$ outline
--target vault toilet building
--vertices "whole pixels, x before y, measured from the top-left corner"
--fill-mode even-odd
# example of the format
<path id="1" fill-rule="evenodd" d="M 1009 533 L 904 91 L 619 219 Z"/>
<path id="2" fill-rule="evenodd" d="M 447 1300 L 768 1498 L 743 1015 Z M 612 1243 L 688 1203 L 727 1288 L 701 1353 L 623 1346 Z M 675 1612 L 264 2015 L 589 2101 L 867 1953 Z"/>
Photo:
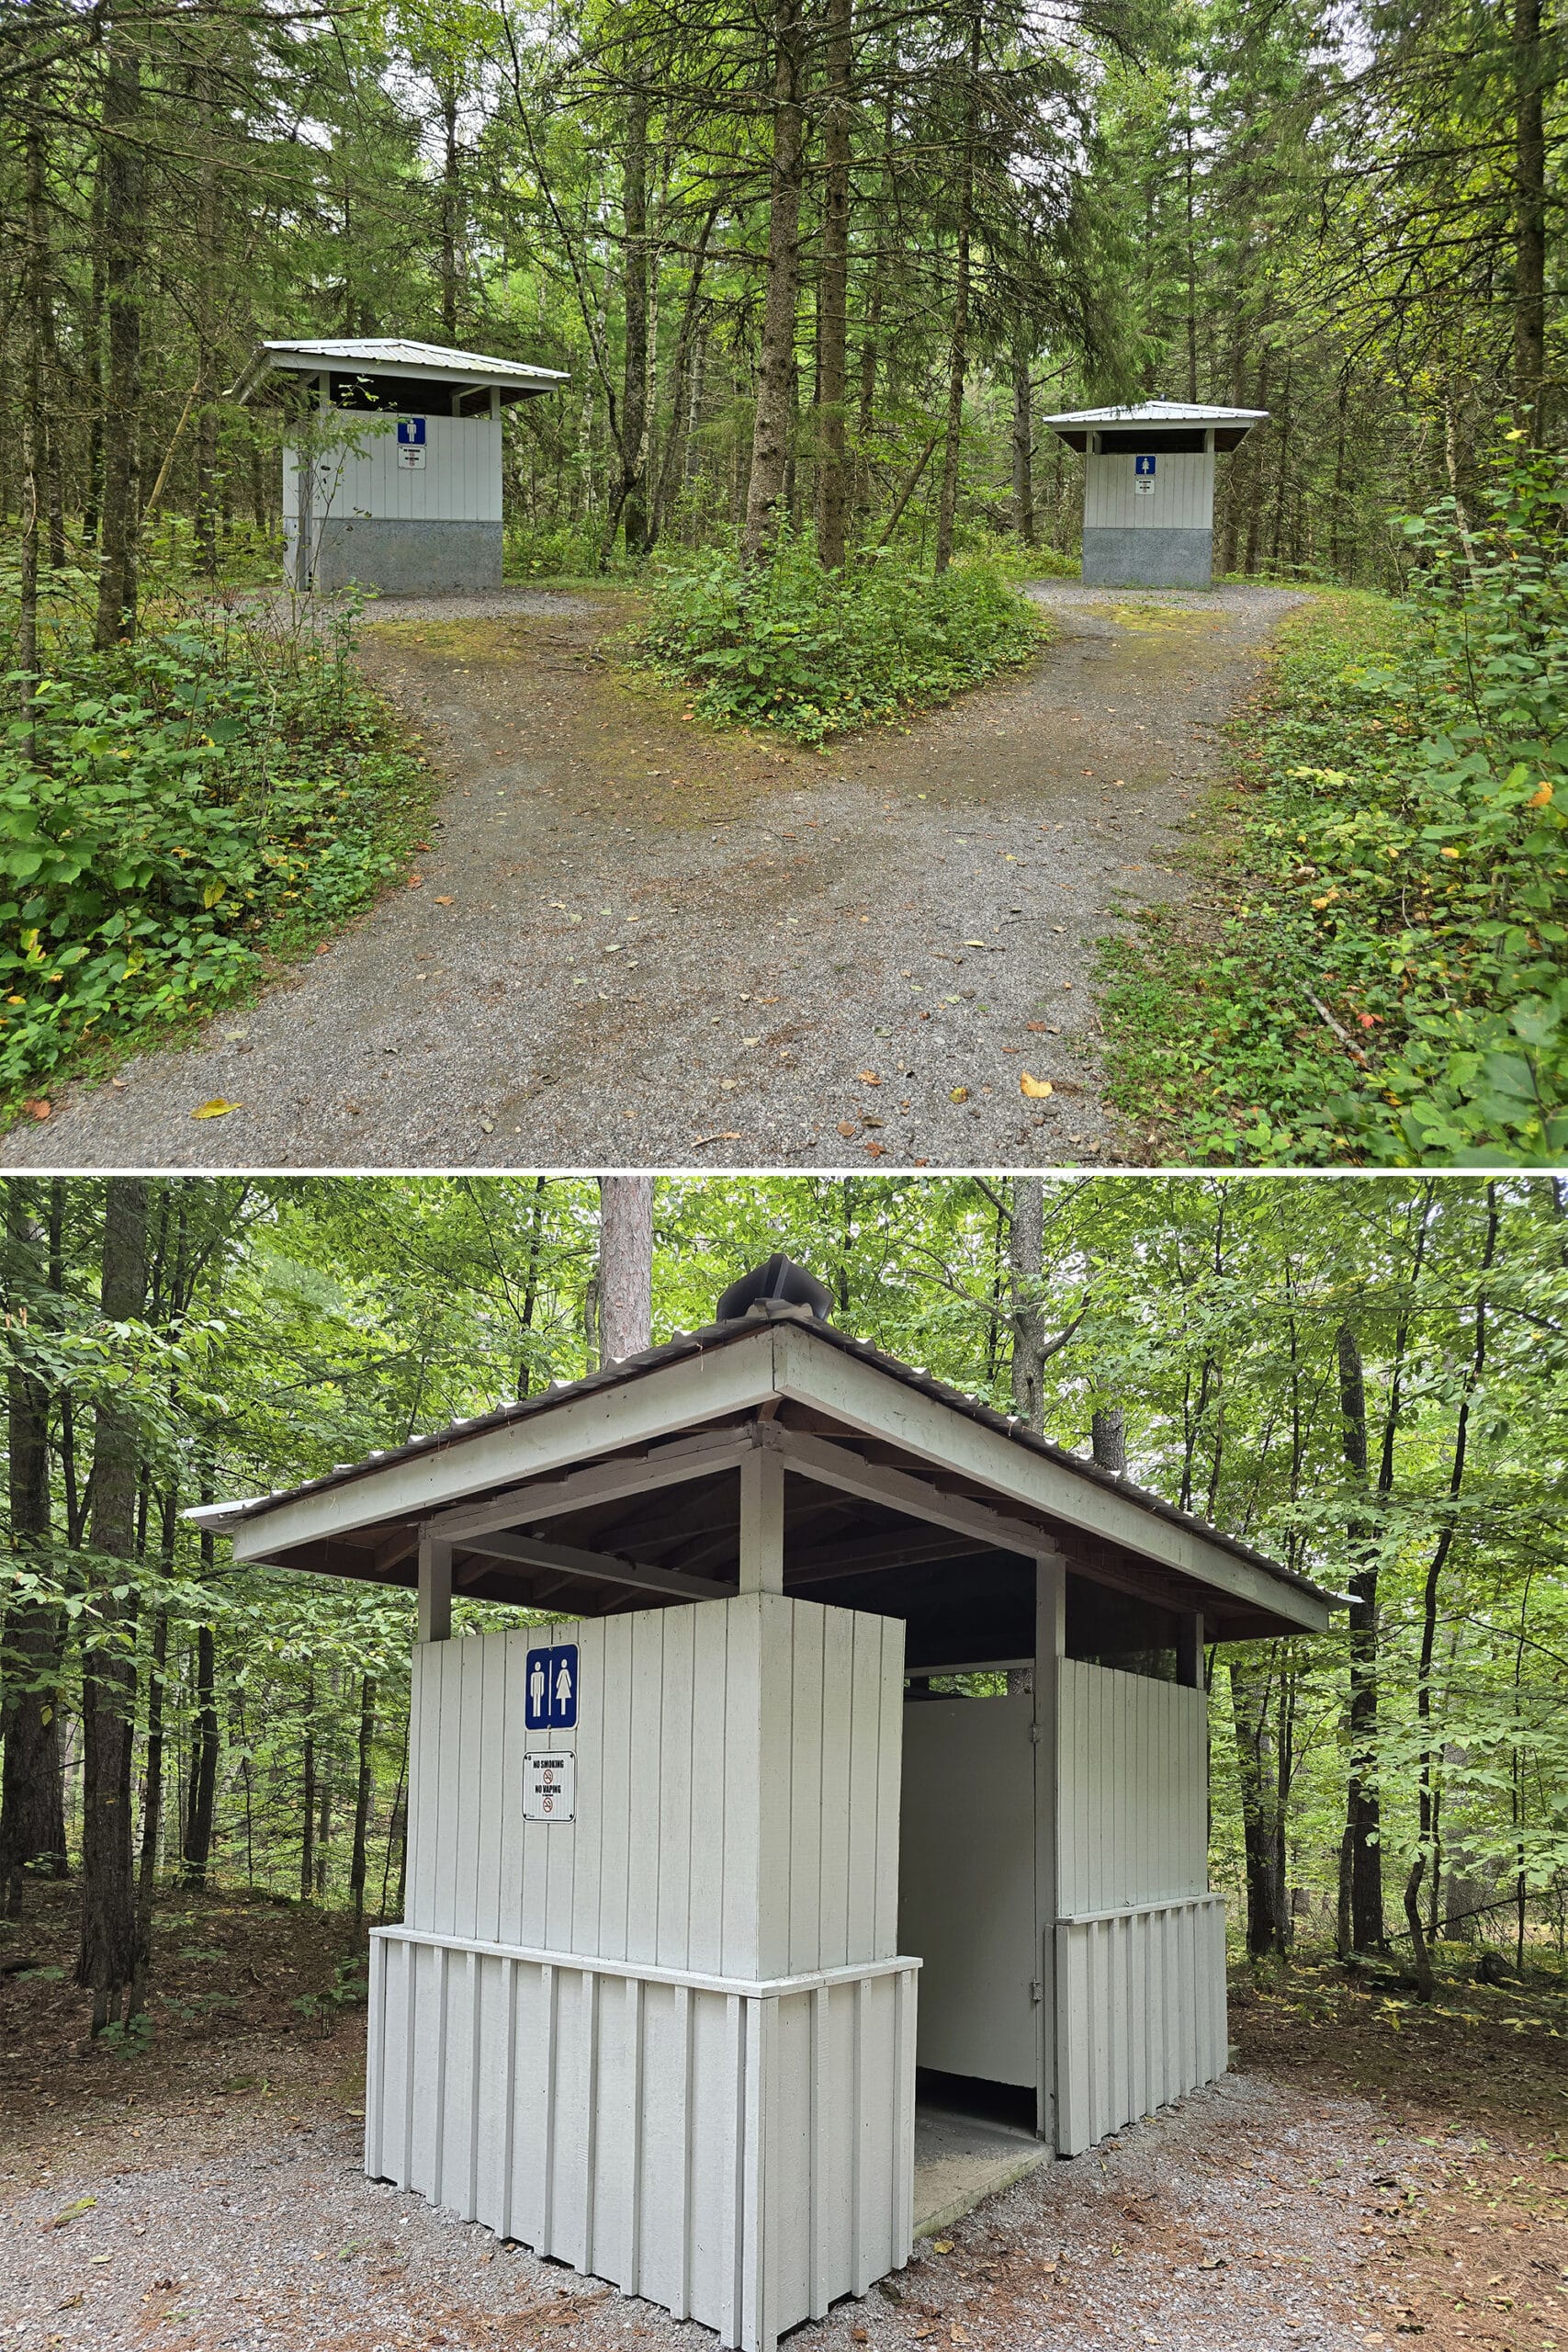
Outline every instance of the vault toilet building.
<path id="1" fill-rule="evenodd" d="M 776 1259 L 720 1302 L 720 1320 L 594 1375 L 276 1495 L 192 1514 L 233 1540 L 235 1558 L 419 1589 L 411 1741 L 407 1918 L 373 1937 L 365 2166 L 755 2352 L 905 2262 L 910 2250 L 918 2078 L 1009 2086 L 1048 2147 L 1066 2155 L 1224 2072 L 1226 2050 L 1223 1901 L 1207 1887 L 1203 1643 L 1326 1627 L 1327 1600 L 1303 1578 L 818 1319 L 827 1295 Z M 451 1638 L 454 1593 L 576 1615 L 571 1622 Z M 953 1680 L 981 1669 L 1008 1695 L 972 1697 Z"/>
<path id="2" fill-rule="evenodd" d="M 231 392 L 241 402 L 283 392 L 293 420 L 284 453 L 285 575 L 297 590 L 332 591 L 351 582 L 389 594 L 484 591 L 502 585 L 502 407 L 514 401 L 546 394 L 570 379 L 560 372 L 400 338 L 263 342 Z"/>
<path id="3" fill-rule="evenodd" d="M 1082 579 L 1099 586 L 1211 586 L 1215 454 L 1235 450 L 1267 412 L 1151 400 L 1140 404 L 1059 414 L 1043 420 L 1086 458 Z"/>

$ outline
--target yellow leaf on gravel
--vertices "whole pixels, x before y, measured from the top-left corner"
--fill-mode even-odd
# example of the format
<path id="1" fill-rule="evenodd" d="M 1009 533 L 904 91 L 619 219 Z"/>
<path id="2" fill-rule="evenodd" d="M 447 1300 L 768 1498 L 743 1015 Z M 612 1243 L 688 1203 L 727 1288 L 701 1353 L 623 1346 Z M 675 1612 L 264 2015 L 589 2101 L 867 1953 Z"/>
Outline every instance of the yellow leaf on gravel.
<path id="1" fill-rule="evenodd" d="M 950 1100 L 955 1102 L 963 1102 L 968 1101 L 969 1090 L 965 1087 L 957 1087 L 950 1091 Z"/>
<path id="2" fill-rule="evenodd" d="M 1021 1094 L 1028 1099 L 1044 1099 L 1051 1096 L 1054 1091 L 1052 1081 L 1038 1080 L 1025 1069 L 1021 1074 L 1020 1086 Z"/>
<path id="3" fill-rule="evenodd" d="M 221 1097 L 215 1097 L 195 1109 L 189 1114 L 193 1119 L 203 1120 L 223 1116 L 243 1107 L 242 1103 Z"/>
<path id="4" fill-rule="evenodd" d="M 438 896 L 434 902 L 439 906 L 451 906 L 455 901 L 453 896 Z"/>

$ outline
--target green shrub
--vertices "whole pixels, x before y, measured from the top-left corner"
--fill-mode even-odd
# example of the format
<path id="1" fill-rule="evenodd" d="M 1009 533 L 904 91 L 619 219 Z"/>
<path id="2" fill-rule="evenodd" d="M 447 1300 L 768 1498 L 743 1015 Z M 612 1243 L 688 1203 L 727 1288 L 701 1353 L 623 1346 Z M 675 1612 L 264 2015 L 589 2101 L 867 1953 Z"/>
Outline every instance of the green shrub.
<path id="1" fill-rule="evenodd" d="M 767 564 L 745 571 L 731 555 L 711 555 L 667 571 L 655 592 L 655 611 L 638 640 L 637 656 L 646 665 L 694 688 L 694 707 L 706 720 L 768 726 L 807 742 L 932 704 L 1029 655 L 1045 635 L 1040 617 L 988 565 L 962 564 L 933 582 L 894 560 L 863 559 L 840 573 L 829 573 L 805 544 L 785 537 Z"/>
<path id="2" fill-rule="evenodd" d="M 1225 887 L 1216 938 L 1198 944 L 1181 914 L 1107 949 L 1107 1012 L 1122 1057 L 1117 1100 L 1160 1121 L 1195 1156 L 1427 1164 L 1556 1161 L 1568 1147 L 1568 548 L 1558 462 L 1505 442 L 1483 514 L 1470 527 L 1449 499 L 1403 526 L 1421 570 L 1404 605 L 1332 596 L 1287 625 L 1272 693 L 1247 756 L 1253 784 L 1268 787 L 1235 846 L 1245 881 Z"/>
<path id="3" fill-rule="evenodd" d="M 363 907 L 406 859 L 428 786 L 423 769 L 394 736 L 385 707 L 348 661 L 346 631 L 325 646 L 308 635 L 279 637 L 259 622 L 205 617 L 144 634 L 136 645 L 103 654 L 58 645 L 37 689 L 32 719 L 12 718 L 0 741 L 0 1097 L 32 1090 L 89 1045 L 215 1003 L 257 976 L 265 951 L 286 949 Z"/>

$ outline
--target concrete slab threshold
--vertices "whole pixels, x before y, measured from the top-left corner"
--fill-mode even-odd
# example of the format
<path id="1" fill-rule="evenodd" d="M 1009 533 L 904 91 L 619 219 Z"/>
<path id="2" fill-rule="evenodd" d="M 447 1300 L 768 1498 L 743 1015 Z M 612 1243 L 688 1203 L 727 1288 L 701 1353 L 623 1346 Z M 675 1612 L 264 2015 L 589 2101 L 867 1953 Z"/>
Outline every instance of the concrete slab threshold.
<path id="1" fill-rule="evenodd" d="M 917 2238 L 933 2236 L 1043 2164 L 1050 2152 L 1034 2136 L 991 2120 L 920 2104 L 917 2106 L 915 2129 L 914 2231 Z"/>

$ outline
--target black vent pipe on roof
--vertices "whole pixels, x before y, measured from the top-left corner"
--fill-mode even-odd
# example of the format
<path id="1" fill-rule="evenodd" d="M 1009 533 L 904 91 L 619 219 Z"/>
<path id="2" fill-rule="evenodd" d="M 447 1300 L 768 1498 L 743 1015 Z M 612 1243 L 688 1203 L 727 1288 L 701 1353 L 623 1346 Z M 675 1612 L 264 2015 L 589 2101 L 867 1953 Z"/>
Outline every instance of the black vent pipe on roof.
<path id="1" fill-rule="evenodd" d="M 828 1321 L 832 1300 L 830 1291 L 781 1250 L 732 1283 L 720 1296 L 714 1310 L 716 1322 L 741 1319 L 755 1306 L 767 1302 L 808 1308 L 814 1319 Z"/>

